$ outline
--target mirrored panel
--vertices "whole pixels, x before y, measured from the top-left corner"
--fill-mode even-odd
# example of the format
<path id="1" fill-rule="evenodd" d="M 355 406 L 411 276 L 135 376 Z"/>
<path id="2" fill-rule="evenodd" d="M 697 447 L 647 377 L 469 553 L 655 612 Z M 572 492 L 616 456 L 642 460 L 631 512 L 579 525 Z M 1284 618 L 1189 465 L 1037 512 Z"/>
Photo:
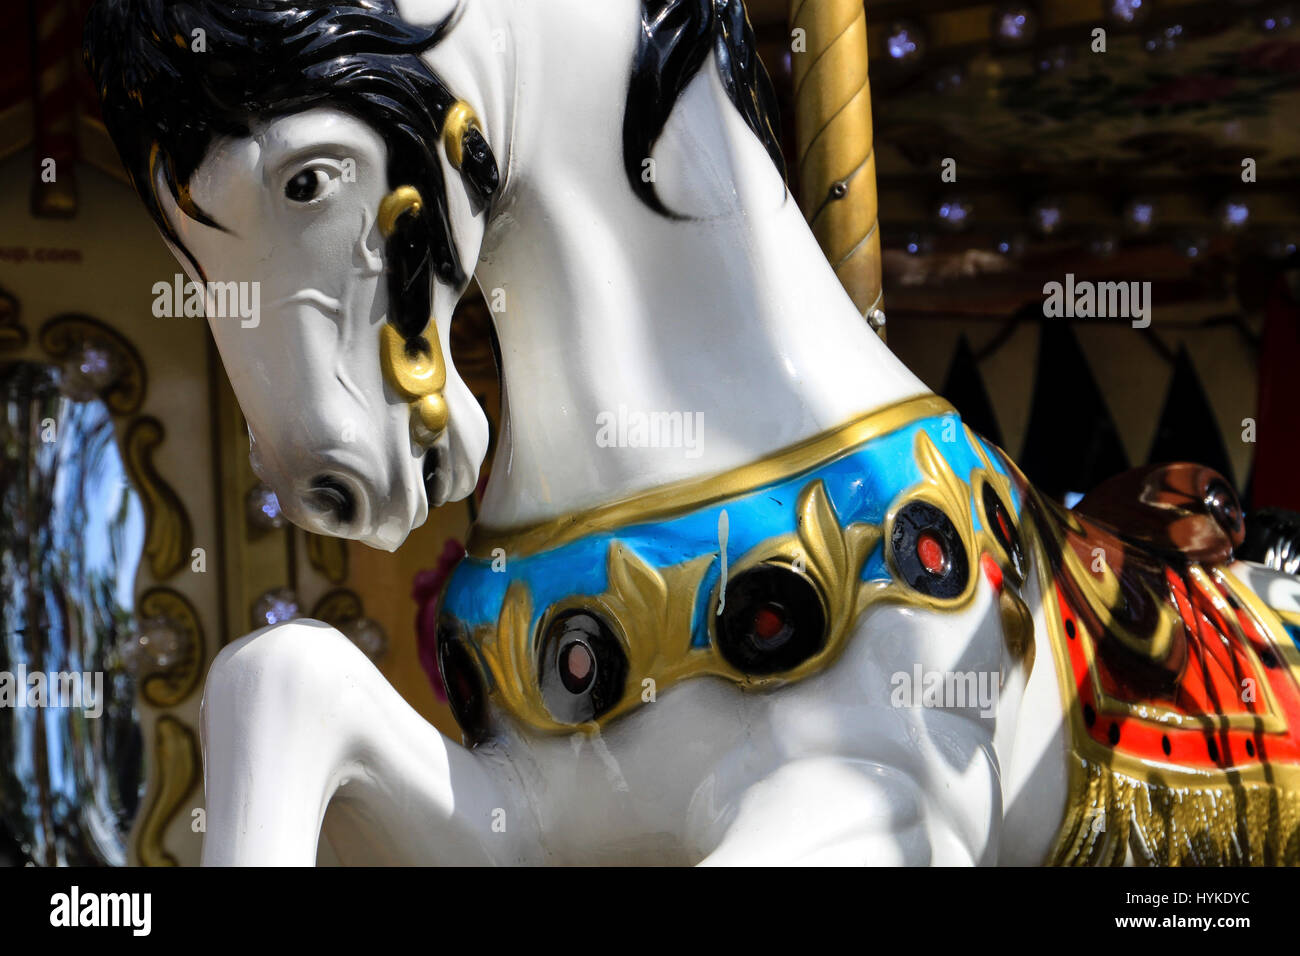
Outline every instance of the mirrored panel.
<path id="1" fill-rule="evenodd" d="M 136 578 L 145 539 L 145 513 L 122 460 L 109 409 L 81 379 L 88 371 L 17 362 L 0 366 L 0 640 L 0 864 L 124 865 L 128 860 L 127 837 L 141 801 L 145 781 L 132 661 L 142 642 L 133 615 Z"/>

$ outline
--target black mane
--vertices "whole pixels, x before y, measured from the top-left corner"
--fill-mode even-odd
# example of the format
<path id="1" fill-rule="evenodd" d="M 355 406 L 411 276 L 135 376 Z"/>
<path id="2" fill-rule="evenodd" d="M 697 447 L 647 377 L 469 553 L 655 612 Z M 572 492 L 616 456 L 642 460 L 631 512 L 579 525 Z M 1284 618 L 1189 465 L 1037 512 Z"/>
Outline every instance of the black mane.
<path id="1" fill-rule="evenodd" d="M 388 185 L 415 184 L 430 208 L 430 250 L 433 268 L 442 280 L 459 285 L 466 279 L 451 239 L 441 165 L 434 152 L 447 112 L 456 99 L 419 56 L 439 41 L 455 22 L 455 12 L 433 28 L 414 27 L 400 19 L 392 0 L 337 0 L 330 2 L 279 0 L 99 0 L 88 16 L 84 32 L 84 55 L 102 104 L 105 123 L 137 191 L 162 233 L 198 267 L 161 211 L 154 172 L 160 167 L 173 197 L 187 216 L 220 228 L 209 212 L 197 208 L 188 195 L 188 181 L 216 137 L 248 135 L 252 119 L 328 105 L 351 112 L 375 127 L 389 144 Z M 202 30 L 206 52 L 192 50 L 196 30 Z"/>
<path id="2" fill-rule="evenodd" d="M 642 164 L 651 154 L 682 91 L 697 74 L 711 50 L 716 54 L 723 84 L 730 99 L 763 144 L 784 179 L 785 165 L 777 132 L 779 124 L 775 91 L 756 51 L 756 42 L 742 0 L 642 0 L 641 33 L 631 79 L 623 127 L 624 164 L 630 185 L 639 198 L 658 213 L 673 218 L 682 218 L 664 207 L 652 182 L 644 181 Z"/>
<path id="3" fill-rule="evenodd" d="M 389 185 L 415 184 L 429 205 L 431 266 L 446 283 L 461 284 L 466 278 L 450 235 L 444 183 L 435 148 L 454 96 L 420 57 L 453 27 L 461 7 L 432 28 L 416 27 L 402 20 L 391 0 L 98 0 L 86 20 L 84 56 L 100 97 L 105 123 L 137 192 L 163 234 L 201 271 L 162 212 L 155 179 L 160 170 L 172 197 L 187 216 L 219 229 L 221 224 L 191 201 L 187 183 L 216 136 L 248 136 L 252 120 L 327 104 L 348 111 L 376 127 L 389 144 Z M 642 33 L 632 70 L 623 129 L 625 167 L 631 187 L 643 202 L 665 216 L 681 218 L 663 206 L 652 182 L 643 181 L 641 164 L 658 140 L 679 96 L 712 52 L 716 54 L 725 90 L 784 177 L 785 169 L 777 134 L 777 105 L 771 82 L 755 51 L 755 39 L 741 0 L 641 0 Z M 196 30 L 203 30 L 204 53 L 192 50 Z"/>

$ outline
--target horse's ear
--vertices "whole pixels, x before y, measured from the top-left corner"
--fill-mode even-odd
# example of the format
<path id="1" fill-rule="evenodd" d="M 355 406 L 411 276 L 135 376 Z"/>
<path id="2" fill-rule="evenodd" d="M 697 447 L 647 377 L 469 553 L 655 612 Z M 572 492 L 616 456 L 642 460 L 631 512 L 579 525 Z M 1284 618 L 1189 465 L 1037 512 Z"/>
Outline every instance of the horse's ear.
<path id="1" fill-rule="evenodd" d="M 477 116 L 472 108 L 463 101 L 457 101 L 448 112 L 444 126 L 444 144 L 450 164 L 460 172 L 480 202 L 487 203 L 499 188 L 499 171 L 494 155 L 483 134 Z"/>
<path id="2" fill-rule="evenodd" d="M 432 313 L 432 277 L 433 259 L 429 231 L 425 217 L 428 213 L 417 189 L 404 185 L 390 193 L 381 203 L 378 219 L 379 230 L 386 240 L 386 269 L 389 285 L 389 320 L 406 341 L 413 342 L 424 332 Z"/>

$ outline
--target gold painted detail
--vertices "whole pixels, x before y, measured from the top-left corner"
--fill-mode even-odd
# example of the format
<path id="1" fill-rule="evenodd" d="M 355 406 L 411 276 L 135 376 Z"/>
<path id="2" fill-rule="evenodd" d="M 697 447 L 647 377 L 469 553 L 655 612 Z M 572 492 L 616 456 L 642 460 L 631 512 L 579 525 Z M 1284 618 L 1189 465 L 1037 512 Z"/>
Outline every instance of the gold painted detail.
<path id="1" fill-rule="evenodd" d="M 423 199 L 417 188 L 406 184 L 390 192 L 381 202 L 377 217 L 377 224 L 381 234 L 386 239 L 391 238 L 396 228 L 397 220 L 408 214 L 419 216 L 423 208 Z"/>
<path id="2" fill-rule="evenodd" d="M 186 652 L 182 658 L 164 671 L 147 676 L 141 686 L 141 695 L 147 703 L 160 708 L 173 707 L 189 697 L 199 685 L 206 660 L 204 635 L 195 609 L 183 595 L 169 588 L 152 588 L 144 593 L 137 602 L 137 617 L 142 620 L 156 618 L 164 620 L 182 635 Z"/>
<path id="3" fill-rule="evenodd" d="M 177 866 L 177 860 L 164 846 L 166 829 L 199 782 L 201 764 L 198 742 L 193 732 L 173 716 L 159 716 L 155 726 L 153 761 L 155 776 L 154 791 L 139 825 L 136 848 L 139 861 L 143 866 Z"/>
<path id="4" fill-rule="evenodd" d="M 987 553 L 995 556 L 1004 574 L 1004 585 L 998 596 L 998 609 L 1006 644 L 1013 657 L 1022 662 L 1026 677 L 1031 673 L 1036 657 L 1035 627 L 1032 612 L 1021 595 L 1025 582 L 1021 574 L 1028 571 L 1023 564 L 1018 568 L 1013 557 L 987 524 L 983 506 L 985 486 L 989 486 L 1005 507 L 1008 521 L 1021 537 L 1021 548 L 1028 550 L 1024 533 L 1013 509 L 1012 480 L 993 466 L 978 436 L 968 426 L 963 425 L 967 440 L 981 462 L 981 466 L 972 470 L 969 478 L 973 513 L 982 516 L 980 531 L 975 535 L 978 556 Z M 1028 562 L 1028 553 L 1021 554 L 1021 562 Z"/>
<path id="5" fill-rule="evenodd" d="M 1067 556 L 1071 551 L 1056 528 L 1043 529 L 1026 508 L 1021 530 L 1037 579 L 1068 727 L 1066 809 L 1047 862 L 1054 865 L 1292 865 L 1300 863 L 1300 766 L 1262 762 L 1225 770 L 1154 762 L 1102 745 L 1092 738 L 1084 722 L 1052 572 L 1043 535 L 1052 533 Z M 1088 659 L 1092 691 L 1101 714 L 1188 729 L 1251 730 L 1265 734 L 1287 730 L 1270 685 L 1248 640 L 1239 630 L 1234 636 L 1254 669 L 1264 714 L 1186 715 L 1148 704 L 1136 706 L 1108 697 L 1100 685 L 1094 660 L 1093 635 L 1076 619 L 1076 637 Z M 1189 573 L 1222 583 L 1254 618 L 1262 634 L 1278 635 L 1267 609 L 1255 594 L 1225 570 L 1193 567 Z M 1281 640 L 1273 644 L 1298 675 L 1300 657 Z M 1074 516 L 1064 512 L 1062 519 L 1074 523 Z M 1225 614 L 1224 618 L 1235 625 L 1235 615 Z M 1037 496 L 1040 509 L 1050 504 Z M 1038 494 L 1024 483 L 1027 495 Z"/>
<path id="6" fill-rule="evenodd" d="M 882 306 L 882 262 L 868 64 L 867 21 L 861 0 L 791 0 L 790 29 L 803 31 L 804 49 L 792 55 L 797 149 L 802 209 L 819 243 L 849 295 L 864 317 Z"/>
<path id="7" fill-rule="evenodd" d="M 71 313 L 52 318 L 43 325 L 38 336 L 41 347 L 54 359 L 61 360 L 70 358 L 84 345 L 90 343 L 110 351 L 117 370 L 116 377 L 104 390 L 101 396 L 110 412 L 116 416 L 128 416 L 138 411 L 144 400 L 146 385 L 145 367 L 137 351 L 122 335 L 110 326 L 87 315 Z"/>
<path id="8" fill-rule="evenodd" d="M 323 575 L 332 584 L 339 585 L 346 579 L 348 572 L 348 556 L 346 539 L 306 533 L 306 555 L 311 566 Z"/>
<path id="9" fill-rule="evenodd" d="M 865 604 L 866 589 L 860 583 L 861 566 L 880 540 L 881 527 L 860 523 L 841 528 L 821 480 L 810 482 L 799 495 L 797 533 L 772 539 L 744 556 L 731 571 L 735 575 L 765 562 L 801 571 L 813 582 L 826 612 L 827 636 L 823 649 L 795 668 L 774 676 L 755 676 L 738 670 L 725 660 L 712 640 L 707 647 L 692 647 L 692 619 L 699 587 L 716 554 L 706 554 L 663 570 L 652 567 L 622 541 L 611 542 L 607 555 L 608 591 L 598 596 L 573 596 L 550 607 L 533 630 L 531 598 L 526 584 L 516 580 L 508 589 L 496 629 L 485 627 L 475 636 L 496 693 L 505 709 L 526 725 L 545 732 L 590 731 L 638 706 L 645 680 L 652 680 L 656 695 L 682 680 L 704 675 L 717 676 L 748 687 L 769 688 L 799 680 L 827 666 L 842 651 Z M 555 721 L 545 707 L 537 674 L 537 658 L 541 637 L 555 618 L 576 607 L 600 611 L 616 632 L 628 659 L 628 677 L 623 697 L 597 721 L 577 727 Z M 712 639 L 722 581 L 710 597 L 707 618 Z"/>
<path id="10" fill-rule="evenodd" d="M 311 612 L 311 618 L 337 627 L 348 622 L 357 620 L 364 615 L 362 600 L 353 590 L 337 588 L 328 592 L 317 601 Z"/>
<path id="11" fill-rule="evenodd" d="M 1213 784 L 1196 787 L 1167 785 L 1154 773 L 1142 779 L 1072 753 L 1069 757 L 1072 798 L 1050 862 L 1055 865 L 1122 865 L 1128 862 L 1157 866 L 1300 865 L 1300 779 L 1289 773 L 1289 788 L 1265 781 L 1246 782 L 1221 778 Z"/>
<path id="12" fill-rule="evenodd" d="M 448 423 L 448 409 L 443 393 L 446 383 L 446 369 L 436 328 L 431 320 L 423 336 L 409 344 L 392 325 L 385 323 L 381 328 L 381 363 L 385 378 L 412 407 L 412 435 L 418 443 L 428 446 L 444 431 Z"/>
<path id="13" fill-rule="evenodd" d="M 124 441 L 126 467 L 134 487 L 140 492 L 145 513 L 146 531 L 145 552 L 149 560 L 151 571 L 158 580 L 165 580 L 179 571 L 189 559 L 192 545 L 192 531 L 189 519 L 179 498 L 169 485 L 158 474 L 152 462 L 153 452 L 163 439 L 163 427 L 158 420 L 147 416 L 136 419 L 128 429 Z"/>
<path id="14" fill-rule="evenodd" d="M 718 475 L 687 479 L 586 511 L 523 527 L 495 529 L 475 524 L 466 550 L 472 557 L 488 558 L 495 547 L 503 548 L 509 556 L 519 557 L 554 548 L 597 532 L 608 531 L 632 524 L 663 520 L 728 499 L 735 498 L 850 454 L 864 443 L 897 430 L 923 418 L 956 414 L 952 406 L 939 396 L 927 393 L 878 409 L 756 461 Z"/>
<path id="15" fill-rule="evenodd" d="M 449 162 L 454 169 L 461 170 L 464 158 L 464 139 L 470 129 L 481 129 L 477 115 L 471 107 L 463 101 L 457 101 L 448 112 L 444 126 L 443 137 L 444 145 Z"/>
<path id="16" fill-rule="evenodd" d="M 27 331 L 19 321 L 20 309 L 18 301 L 15 296 L 0 288 L 0 351 L 11 351 L 21 349 L 26 345 L 28 337 Z"/>

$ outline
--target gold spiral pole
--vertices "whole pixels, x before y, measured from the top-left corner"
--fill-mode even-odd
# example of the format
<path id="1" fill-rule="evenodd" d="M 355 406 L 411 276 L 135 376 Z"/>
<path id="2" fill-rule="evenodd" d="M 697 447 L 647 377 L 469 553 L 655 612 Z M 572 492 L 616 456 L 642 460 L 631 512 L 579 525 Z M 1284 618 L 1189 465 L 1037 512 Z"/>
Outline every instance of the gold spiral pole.
<path id="1" fill-rule="evenodd" d="M 868 66 L 866 19 L 863 0 L 789 0 L 799 184 L 802 209 L 834 270 L 862 314 L 883 337 L 882 264 Z"/>

